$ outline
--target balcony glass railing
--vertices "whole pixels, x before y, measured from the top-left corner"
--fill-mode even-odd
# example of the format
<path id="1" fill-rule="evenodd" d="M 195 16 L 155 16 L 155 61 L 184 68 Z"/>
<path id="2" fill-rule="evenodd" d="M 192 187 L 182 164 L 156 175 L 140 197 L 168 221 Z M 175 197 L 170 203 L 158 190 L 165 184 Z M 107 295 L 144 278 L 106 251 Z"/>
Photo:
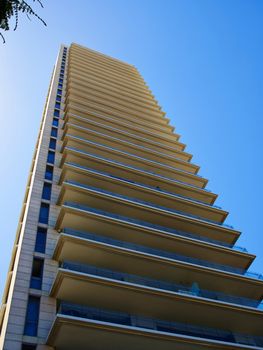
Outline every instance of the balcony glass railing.
<path id="1" fill-rule="evenodd" d="M 109 163 L 121 165 L 122 167 L 142 172 L 146 174 L 154 175 L 154 176 L 159 178 L 162 179 L 167 180 L 171 182 L 178 183 L 194 188 L 207 192 L 211 192 L 210 190 L 205 188 L 201 188 L 192 184 L 172 178 L 167 177 L 156 173 L 152 171 L 147 170 L 137 167 L 122 163 L 108 158 L 102 157 L 92 153 L 83 151 L 73 147 L 68 147 L 67 145 L 66 150 L 71 150 L 80 154 L 84 154 L 89 157 L 91 157 L 105 161 Z"/>
<path id="2" fill-rule="evenodd" d="M 116 151 L 114 152 L 121 153 L 124 157 L 126 156 L 130 156 L 141 161 L 146 161 L 154 164 L 155 165 L 159 165 L 167 169 L 171 169 L 173 171 L 178 171 L 184 174 L 187 174 L 195 176 L 200 178 L 204 178 L 200 175 L 196 174 L 190 172 L 176 167 L 170 166 L 160 162 L 155 161 L 145 158 L 141 157 L 131 153 L 120 150 L 119 149 L 104 145 L 96 142 L 69 134 L 66 135 L 70 137 L 70 138 L 78 140 L 83 141 L 88 144 L 89 144 L 102 147 L 107 150 Z"/>
<path id="3" fill-rule="evenodd" d="M 142 137 L 136 134 L 131 133 L 126 130 L 118 129 L 109 125 L 96 122 L 92 119 L 84 118 L 74 113 L 70 113 L 70 115 L 66 115 L 64 119 L 67 117 L 71 118 L 69 117 L 73 116 L 73 118 L 76 118 L 85 122 L 91 122 L 96 125 L 100 126 L 102 125 L 111 130 L 117 131 L 130 136 L 145 141 L 143 142 L 148 142 L 153 143 L 162 147 L 168 148 L 172 150 L 178 151 L 179 150 L 175 148 L 165 144 L 165 145 L 159 142 L 151 140 L 152 139 L 145 139 L 145 137 Z M 104 115 L 98 114 L 100 113 L 96 113 L 92 112 L 97 116 L 101 117 L 104 119 L 109 121 L 113 121 L 115 125 L 117 121 L 113 119 Z M 148 130 L 146 130 L 140 127 L 139 130 L 148 134 L 152 135 L 156 137 L 157 135 L 154 133 Z M 127 126 L 128 130 L 131 125 L 126 123 L 125 123 L 122 119 L 121 124 Z M 181 143 L 177 140 L 173 141 L 170 140 L 171 143 L 175 142 L 176 143 Z M 67 121 L 67 119 L 65 123 L 66 125 Z"/>
<path id="4" fill-rule="evenodd" d="M 227 265 L 215 263 L 208 261 L 190 257 L 170 252 L 152 248 L 124 241 L 122 241 L 108 237 L 99 235 L 93 233 L 76 231 L 66 228 L 63 232 L 79 237 L 104 243 L 133 250 L 136 251 L 153 255 L 170 259 L 206 267 L 233 273 L 250 277 L 263 280 L 263 275 L 256 273 L 248 271 Z"/>
<path id="5" fill-rule="evenodd" d="M 263 310 L 263 303 L 259 300 L 255 300 L 238 296 L 230 295 L 221 292 L 217 292 L 208 290 L 200 289 L 197 283 L 193 283 L 192 286 L 186 286 L 186 285 L 157 280 L 140 276 L 121 272 L 114 271 L 89 265 L 77 263 L 73 262 L 66 261 L 61 264 L 61 268 L 88 274 L 107 278 L 136 284 L 178 293 L 186 295 L 195 296 L 229 303 L 239 305 L 256 308 Z"/>
<path id="6" fill-rule="evenodd" d="M 165 190 L 164 190 L 158 186 L 155 187 L 144 184 L 139 182 L 133 181 L 128 179 L 113 175 L 107 172 L 104 172 L 96 170 L 95 169 L 83 166 L 76 163 L 69 162 L 65 162 L 66 165 L 74 166 L 75 167 L 99 174 L 124 181 L 128 183 L 132 183 L 141 187 L 146 188 L 152 190 L 156 190 L 164 194 L 171 195 L 174 197 L 177 197 L 185 199 L 195 203 L 202 204 L 203 206 L 215 208 L 219 209 L 223 209 L 220 206 L 212 204 L 208 204 L 200 200 L 194 199 L 190 197 L 181 195 L 176 193 Z M 225 226 L 229 226 L 231 225 L 227 225 Z"/>
<path id="7" fill-rule="evenodd" d="M 62 301 L 58 310 L 58 314 L 81 318 L 98 321 L 119 325 L 122 325 L 140 328 L 148 332 L 151 330 L 155 332 L 161 332 L 162 336 L 165 333 L 172 335 L 182 335 L 199 338 L 212 341 L 215 340 L 230 343 L 262 347 L 263 345 L 263 337 L 259 336 L 252 336 L 247 334 L 243 334 L 207 327 L 203 327 L 184 323 L 165 321 L 166 320 L 155 319 L 138 315 L 133 315 L 126 313 L 106 310 L 74 304 Z"/>
<path id="8" fill-rule="evenodd" d="M 233 226 L 228 225 L 204 218 L 178 210 L 165 207 L 157 204 L 132 197 L 131 197 L 117 193 L 106 190 L 92 186 L 78 183 L 78 182 L 70 180 L 68 180 L 64 182 L 67 183 L 77 186 L 81 188 L 90 189 L 103 194 L 107 194 L 114 197 L 127 200 L 136 203 L 141 204 L 145 206 L 150 207 L 154 209 L 160 209 L 167 212 L 174 214 L 179 214 L 179 215 L 191 218 L 196 219 L 203 222 L 204 223 L 209 222 L 207 223 L 212 223 L 213 225 L 226 227 L 233 230 Z"/>
<path id="9" fill-rule="evenodd" d="M 165 154 L 165 153 L 154 150 L 148 147 L 143 146 L 129 141 L 112 136 L 108 134 L 102 133 L 92 129 L 85 127 L 80 127 L 79 125 L 72 123 L 67 123 L 68 127 L 73 127 L 83 132 L 91 131 L 93 134 L 97 135 L 102 139 L 105 137 L 111 140 L 123 143 L 131 147 L 135 147 L 139 149 L 145 150 L 145 151 L 153 153 L 161 157 L 167 158 L 171 160 L 180 161 L 178 162 L 183 163 L 186 165 L 191 165 L 191 163 L 190 162 L 175 156 Z M 78 137 L 82 139 L 84 139 L 85 138 L 69 134 L 67 135 Z"/>
<path id="10" fill-rule="evenodd" d="M 163 226 L 154 224 L 144 221 L 112 213 L 102 210 L 86 206 L 71 202 L 66 202 L 63 204 L 74 207 L 77 209 L 86 210 L 84 211 L 95 213 L 101 215 L 107 216 L 107 217 L 123 221 L 127 223 L 143 226 L 143 227 L 160 231 L 174 235 L 178 235 L 184 237 L 194 239 L 205 242 L 236 250 L 239 251 L 246 252 L 246 249 L 238 246 L 229 244 L 206 237 L 200 235 L 189 233 L 182 231 L 169 228 Z"/>

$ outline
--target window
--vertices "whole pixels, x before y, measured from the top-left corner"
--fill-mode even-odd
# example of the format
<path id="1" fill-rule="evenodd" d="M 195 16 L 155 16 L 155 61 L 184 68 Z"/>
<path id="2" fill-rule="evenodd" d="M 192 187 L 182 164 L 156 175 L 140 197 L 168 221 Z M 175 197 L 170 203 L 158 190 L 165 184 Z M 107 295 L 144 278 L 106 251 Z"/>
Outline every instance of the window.
<path id="1" fill-rule="evenodd" d="M 59 78 L 59 83 L 63 83 L 63 79 L 61 78 Z"/>
<path id="2" fill-rule="evenodd" d="M 41 289 L 42 285 L 43 270 L 44 264 L 44 260 L 42 259 L 37 258 L 33 258 L 33 263 L 31 277 L 30 284 L 30 288 L 39 289 Z"/>
<path id="3" fill-rule="evenodd" d="M 40 227 L 38 227 L 37 232 L 35 246 L 35 250 L 36 252 L 45 253 L 46 242 L 47 234 L 47 229 Z"/>
<path id="4" fill-rule="evenodd" d="M 59 119 L 57 118 L 53 118 L 53 120 L 52 125 L 58 127 L 59 123 Z"/>
<path id="5" fill-rule="evenodd" d="M 24 335 L 33 336 L 37 336 L 38 321 L 39 317 L 40 299 L 39 297 L 33 296 L 30 295 L 28 299 L 28 303 L 27 307 L 25 325 L 24 331 Z"/>
<path id="6" fill-rule="evenodd" d="M 58 88 L 62 89 L 63 85 L 64 84 L 60 83 L 58 84 Z"/>
<path id="7" fill-rule="evenodd" d="M 49 212 L 49 204 L 45 203 L 41 203 L 39 215 L 39 222 L 44 224 L 48 224 Z"/>
<path id="8" fill-rule="evenodd" d="M 62 90 L 61 89 L 57 89 L 57 93 L 58 95 L 62 95 Z"/>
<path id="9" fill-rule="evenodd" d="M 65 61 L 62 61 L 61 68 L 61 69 L 65 69 Z"/>
<path id="10" fill-rule="evenodd" d="M 54 164 L 55 158 L 55 152 L 51 151 L 48 152 L 47 162 L 53 164 Z"/>
<path id="11" fill-rule="evenodd" d="M 45 179 L 50 180 L 52 181 L 53 177 L 53 167 L 48 165 L 46 167 L 45 175 Z"/>
<path id="12" fill-rule="evenodd" d="M 55 149 L 56 147 L 56 140 L 51 138 L 50 140 L 49 147 L 51 149 Z"/>
<path id="13" fill-rule="evenodd" d="M 57 95 L 56 98 L 57 101 L 61 101 L 61 98 L 63 98 L 59 95 Z"/>
<path id="14" fill-rule="evenodd" d="M 57 129 L 52 127 L 51 132 L 51 136 L 53 137 L 57 137 L 58 131 Z"/>
<path id="15" fill-rule="evenodd" d="M 61 74 L 61 72 L 59 77 L 61 78 L 64 78 L 64 74 Z"/>
<path id="16" fill-rule="evenodd" d="M 59 117 L 60 115 L 60 111 L 55 109 L 54 111 L 54 115 L 55 117 Z"/>
<path id="17" fill-rule="evenodd" d="M 62 74 L 64 74 L 65 70 L 64 72 L 64 69 L 61 69 L 60 72 Z"/>
<path id="18" fill-rule="evenodd" d="M 36 350 L 36 345 L 32 344 L 22 344 L 22 346 L 21 350 Z"/>
<path id="19" fill-rule="evenodd" d="M 50 200 L 51 196 L 51 189 L 52 185 L 50 183 L 46 183 L 46 181 L 43 186 L 42 197 L 42 199 Z"/>
<path id="20" fill-rule="evenodd" d="M 56 102 L 55 104 L 55 108 L 60 109 L 61 105 L 59 102 Z"/>

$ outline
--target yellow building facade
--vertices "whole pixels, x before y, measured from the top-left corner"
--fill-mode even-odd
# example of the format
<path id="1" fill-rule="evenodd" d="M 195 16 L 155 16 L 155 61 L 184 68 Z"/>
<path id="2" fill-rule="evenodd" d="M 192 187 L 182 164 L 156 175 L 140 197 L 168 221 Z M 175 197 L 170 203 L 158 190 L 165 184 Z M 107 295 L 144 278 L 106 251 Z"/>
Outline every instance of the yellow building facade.
<path id="1" fill-rule="evenodd" d="M 199 175 L 199 166 L 193 163 L 183 143 L 136 68 L 128 64 L 73 43 L 70 47 L 61 46 L 52 77 L 21 214 L 1 309 L 1 348 L 7 350 L 26 349 L 89 350 L 113 349 L 140 350 L 263 349 L 263 313 L 261 306 L 263 291 L 263 276 L 247 270 L 256 256 L 235 244 L 241 233 L 223 222 L 229 213 L 214 204 L 218 195 L 206 189 L 208 180 Z"/>

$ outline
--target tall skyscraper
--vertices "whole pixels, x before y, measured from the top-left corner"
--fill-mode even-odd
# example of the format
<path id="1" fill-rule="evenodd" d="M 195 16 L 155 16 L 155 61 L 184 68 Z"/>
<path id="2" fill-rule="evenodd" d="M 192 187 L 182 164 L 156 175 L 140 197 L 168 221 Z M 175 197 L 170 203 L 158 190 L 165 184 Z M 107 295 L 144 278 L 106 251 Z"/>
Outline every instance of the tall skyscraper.
<path id="1" fill-rule="evenodd" d="M 247 271 L 255 256 L 235 244 L 241 232 L 223 223 L 228 213 L 214 204 L 217 195 L 206 189 L 207 179 L 198 175 L 199 166 L 193 163 L 182 142 L 135 67 L 73 43 L 69 48 L 61 46 L 51 80 L 20 217 L 1 308 L 1 333 L 0 348 L 6 350 L 47 349 L 68 350 L 204 350 L 263 349 L 263 312 L 260 308 L 263 291 L 262 275 Z"/>

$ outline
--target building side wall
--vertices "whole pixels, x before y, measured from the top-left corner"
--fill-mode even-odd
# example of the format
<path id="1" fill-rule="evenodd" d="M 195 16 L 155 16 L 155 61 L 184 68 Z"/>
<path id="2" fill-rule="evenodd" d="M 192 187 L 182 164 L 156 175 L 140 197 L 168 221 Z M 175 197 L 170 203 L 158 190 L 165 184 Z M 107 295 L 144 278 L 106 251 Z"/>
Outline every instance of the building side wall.
<path id="1" fill-rule="evenodd" d="M 62 55 L 64 46 L 61 46 L 52 77 L 46 104 L 42 121 L 42 130 L 40 130 L 39 139 L 35 151 L 35 159 L 32 163 L 31 173 L 27 200 L 24 204 L 25 208 L 23 219 L 18 228 L 19 239 L 16 246 L 12 276 L 10 285 L 6 294 L 6 300 L 0 340 L 0 349 L 9 350 L 21 350 L 21 343 L 38 344 L 38 349 L 51 349 L 44 344 L 49 330 L 53 321 L 56 308 L 56 300 L 49 297 L 49 291 L 53 280 L 57 270 L 57 262 L 51 259 L 57 236 L 56 232 L 53 228 L 57 214 L 56 202 L 58 194 L 58 189 L 55 184 L 59 177 L 59 170 L 58 165 L 60 161 L 60 152 L 59 154 L 61 131 L 61 120 L 59 124 L 52 187 L 48 225 L 41 225 L 38 221 L 48 153 L 50 136 L 57 91 Z M 25 319 L 28 299 L 28 295 L 41 296 L 38 329 L 38 336 L 34 337 L 24 336 Z M 42 284 L 42 290 L 30 289 L 30 282 L 33 259 L 34 256 L 44 259 L 44 266 Z M 34 251 L 37 229 L 38 225 L 48 228 L 45 254 L 39 253 Z M 63 86 L 63 96 L 64 94 L 66 77 L 65 75 Z"/>

